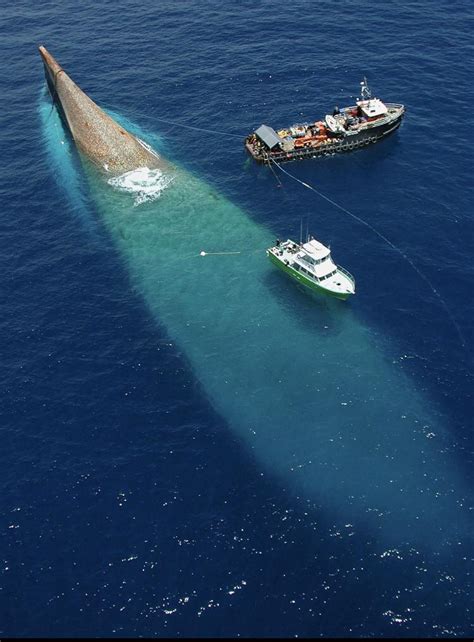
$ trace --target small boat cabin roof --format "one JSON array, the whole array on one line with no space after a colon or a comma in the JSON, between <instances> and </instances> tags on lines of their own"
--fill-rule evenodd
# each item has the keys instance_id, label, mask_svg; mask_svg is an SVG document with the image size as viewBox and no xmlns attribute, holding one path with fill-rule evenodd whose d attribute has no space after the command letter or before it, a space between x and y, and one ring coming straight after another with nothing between
<instances>
[{"instance_id":1,"label":"small boat cabin roof","mask_svg":"<svg viewBox=\"0 0 474 642\"><path fill-rule=\"evenodd\" d=\"M271 149L281 144L282 140L275 131L274 129L266 125L261 125L255 132L256 136L267 145L268 148Z\"/></svg>"},{"instance_id":2,"label":"small boat cabin roof","mask_svg":"<svg viewBox=\"0 0 474 642\"><path fill-rule=\"evenodd\" d=\"M365 101L359 101L358 104L365 116L369 117L374 117L381 116L387 113L387 108L385 104L380 100L376 98L372 98Z\"/></svg>"},{"instance_id":3,"label":"small boat cabin roof","mask_svg":"<svg viewBox=\"0 0 474 642\"><path fill-rule=\"evenodd\" d=\"M330 250L325 246L321 243L315 239L312 239L306 243L302 245L302 249L306 251L310 256L316 260L320 260L326 257L330 254Z\"/></svg>"}]
</instances>

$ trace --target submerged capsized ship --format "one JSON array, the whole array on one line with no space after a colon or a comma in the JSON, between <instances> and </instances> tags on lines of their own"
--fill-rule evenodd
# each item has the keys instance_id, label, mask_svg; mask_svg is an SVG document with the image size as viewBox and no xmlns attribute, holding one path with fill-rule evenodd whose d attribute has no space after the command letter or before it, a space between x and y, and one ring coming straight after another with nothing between
<instances>
[{"instance_id":1,"label":"submerged capsized ship","mask_svg":"<svg viewBox=\"0 0 474 642\"><path fill-rule=\"evenodd\" d=\"M39 46L39 51L43 61L46 79L50 93L79 151L102 172L111 175L119 175L143 167L150 169L169 169L169 164L147 145L127 131L109 116L78 87L44 46Z\"/></svg>"},{"instance_id":2,"label":"submerged capsized ship","mask_svg":"<svg viewBox=\"0 0 474 642\"><path fill-rule=\"evenodd\" d=\"M459 542L471 543L472 533L467 500L470 489L450 448L449 425L399 364L392 365L371 328L361 322L348 307L343 312L328 303L308 311L295 300L284 302L279 291L269 286L261 252L248 252L245 261L224 259L221 265L199 253L204 248L268 248L269 231L198 177L178 167L172 169L176 181L165 197L137 211L129 198L110 188L109 175L145 166L157 168L158 158L121 132L125 130L97 110L44 50L42 54L50 88L74 135L64 136L65 130L56 126L58 114L43 100L43 136L53 154L51 169L71 198L71 217L82 203L75 199L74 173L80 163L72 163L72 143L77 144L83 164L84 187L90 185L90 205L109 233L118 255L128 273L133 295L127 301L141 295L149 313L186 361L206 400L234 435L230 442L239 444L239 461L250 461L249 470L264 476L268 485L293 498L296 514L304 511L317 520L317 540L337 535L342 545L358 533L359 541L391 569L403 553L409 562L424 564L425 559L439 559L437 577L453 564L452 551L460 551ZM162 429L161 415L156 417L157 429ZM388 552L401 550L391 560ZM169 164L162 173L170 174Z\"/></svg>"},{"instance_id":3,"label":"submerged capsized ship","mask_svg":"<svg viewBox=\"0 0 474 642\"><path fill-rule=\"evenodd\" d=\"M355 105L340 109L336 107L331 115L326 115L323 120L292 125L288 128L276 131L268 125L262 125L245 139L246 148L257 162L283 162L355 150L380 140L398 128L405 113L404 105L396 103L386 103L372 96L365 77L361 84L361 94Z\"/></svg>"}]
</instances>

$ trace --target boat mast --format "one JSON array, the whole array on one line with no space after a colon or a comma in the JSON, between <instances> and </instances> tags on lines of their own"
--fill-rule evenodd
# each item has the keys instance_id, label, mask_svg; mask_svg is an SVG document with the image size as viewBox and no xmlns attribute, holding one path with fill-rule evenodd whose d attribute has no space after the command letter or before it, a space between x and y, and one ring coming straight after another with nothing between
<instances>
[{"instance_id":1,"label":"boat mast","mask_svg":"<svg viewBox=\"0 0 474 642\"><path fill-rule=\"evenodd\" d=\"M360 83L361 87L361 99L364 100L368 100L372 97L370 88L369 88L367 80L365 76L362 82Z\"/></svg>"}]
</instances>

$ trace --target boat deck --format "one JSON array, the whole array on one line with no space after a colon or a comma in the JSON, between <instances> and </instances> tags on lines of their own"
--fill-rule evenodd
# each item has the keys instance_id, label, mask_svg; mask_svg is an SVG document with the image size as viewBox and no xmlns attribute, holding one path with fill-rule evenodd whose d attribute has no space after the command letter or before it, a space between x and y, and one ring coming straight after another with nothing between
<instances>
[{"instance_id":1,"label":"boat deck","mask_svg":"<svg viewBox=\"0 0 474 642\"><path fill-rule=\"evenodd\" d=\"M385 116L365 122L358 127L337 133L331 133L326 128L324 137L311 135L290 137L290 148L285 148L285 142L289 140L281 137L279 145L276 132L266 126L261 127L245 139L245 145L247 150L256 161L264 163L273 160L279 163L347 152L362 148L380 140L398 128L401 123L405 110L404 106L396 103L387 103L388 112ZM320 123L307 124L308 131L314 129ZM259 132L262 128L264 132L263 139L259 137ZM268 145L264 143L268 140Z\"/></svg>"}]
</instances>

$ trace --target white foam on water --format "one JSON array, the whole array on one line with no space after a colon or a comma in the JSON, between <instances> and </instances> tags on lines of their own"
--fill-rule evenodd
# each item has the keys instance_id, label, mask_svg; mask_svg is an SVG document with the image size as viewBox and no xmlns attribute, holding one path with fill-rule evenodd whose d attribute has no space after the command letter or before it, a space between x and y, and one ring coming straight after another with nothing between
<instances>
[{"instance_id":1,"label":"white foam on water","mask_svg":"<svg viewBox=\"0 0 474 642\"><path fill-rule=\"evenodd\" d=\"M107 183L116 189L120 191L128 193L134 196L134 207L143 203L154 201L160 197L162 192L169 186L173 179L173 176L165 174L159 169L150 169L147 167L140 167L123 174L119 176L108 179Z\"/></svg>"}]
</instances>

